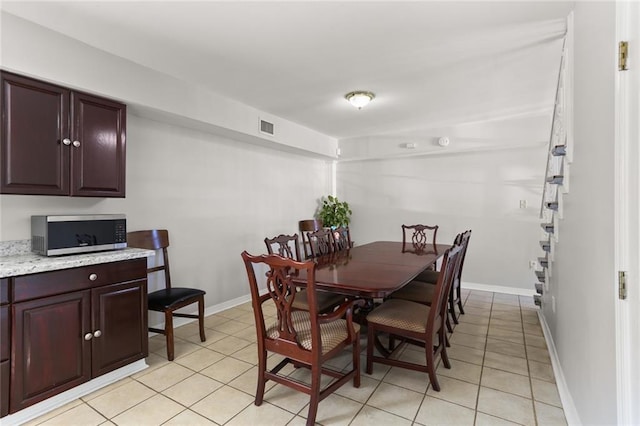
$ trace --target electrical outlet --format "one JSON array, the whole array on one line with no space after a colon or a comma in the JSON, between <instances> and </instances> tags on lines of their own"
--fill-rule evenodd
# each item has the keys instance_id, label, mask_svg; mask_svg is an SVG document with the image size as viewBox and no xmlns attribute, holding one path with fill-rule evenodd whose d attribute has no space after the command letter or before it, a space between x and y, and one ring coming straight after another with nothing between
<instances>
[{"instance_id":1,"label":"electrical outlet","mask_svg":"<svg viewBox=\"0 0 640 426\"><path fill-rule=\"evenodd\" d=\"M519 208L522 209L526 209L527 207L527 201L525 200L520 200L519 203Z\"/></svg>"}]
</instances>

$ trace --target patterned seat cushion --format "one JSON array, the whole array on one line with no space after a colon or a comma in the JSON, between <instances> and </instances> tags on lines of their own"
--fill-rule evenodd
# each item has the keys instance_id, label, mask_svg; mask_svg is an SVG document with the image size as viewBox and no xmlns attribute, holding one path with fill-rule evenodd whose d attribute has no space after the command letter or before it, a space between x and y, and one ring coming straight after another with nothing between
<instances>
[{"instance_id":1,"label":"patterned seat cushion","mask_svg":"<svg viewBox=\"0 0 640 426\"><path fill-rule=\"evenodd\" d=\"M425 333L430 307L426 305L405 300L395 299L391 299L384 302L367 315L367 322L395 328L405 330L421 333Z\"/></svg>"},{"instance_id":2,"label":"patterned seat cushion","mask_svg":"<svg viewBox=\"0 0 640 426\"><path fill-rule=\"evenodd\" d=\"M430 306L434 296L436 286L427 282L419 281L412 281L397 291L391 294L391 299L399 299L408 300Z\"/></svg>"},{"instance_id":3,"label":"patterned seat cushion","mask_svg":"<svg viewBox=\"0 0 640 426\"><path fill-rule=\"evenodd\" d=\"M342 319L326 323L320 325L320 330L322 345L322 353L324 354L330 351L346 340L348 336L347 325L347 321ZM311 350L312 346L311 335L311 325L309 311L293 311L291 315L294 329L296 330L298 343L307 350ZM268 337L276 340L279 336L277 324L272 324L266 331ZM356 323L352 323L357 334L361 327Z\"/></svg>"}]
</instances>

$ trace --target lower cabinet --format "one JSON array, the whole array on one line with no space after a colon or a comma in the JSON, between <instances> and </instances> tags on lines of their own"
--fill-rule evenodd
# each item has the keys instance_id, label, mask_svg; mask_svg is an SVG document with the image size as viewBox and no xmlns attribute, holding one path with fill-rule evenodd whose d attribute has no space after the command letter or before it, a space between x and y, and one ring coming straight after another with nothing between
<instances>
[{"instance_id":1,"label":"lower cabinet","mask_svg":"<svg viewBox=\"0 0 640 426\"><path fill-rule=\"evenodd\" d=\"M14 299L11 304L13 325L9 407L13 413L111 371L148 356L146 289L146 259L131 260L12 278Z\"/></svg>"}]
</instances>

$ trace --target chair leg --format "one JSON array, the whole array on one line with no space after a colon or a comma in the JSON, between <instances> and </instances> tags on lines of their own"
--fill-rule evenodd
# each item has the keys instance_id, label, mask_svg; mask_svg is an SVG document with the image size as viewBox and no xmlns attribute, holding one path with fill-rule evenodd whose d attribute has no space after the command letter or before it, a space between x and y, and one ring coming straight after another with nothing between
<instances>
[{"instance_id":1,"label":"chair leg","mask_svg":"<svg viewBox=\"0 0 640 426\"><path fill-rule=\"evenodd\" d=\"M446 332L443 331L439 343L441 347L441 357L443 364L445 368L450 369L451 367L450 360L449 362L448 354L446 349L448 345L448 340Z\"/></svg>"},{"instance_id":2,"label":"chair leg","mask_svg":"<svg viewBox=\"0 0 640 426\"><path fill-rule=\"evenodd\" d=\"M453 328L450 320L450 316L448 312L446 314L446 321L445 319L446 325L448 332L452 333L453 332Z\"/></svg>"},{"instance_id":3,"label":"chair leg","mask_svg":"<svg viewBox=\"0 0 640 426\"><path fill-rule=\"evenodd\" d=\"M436 391L440 391L440 388L435 371L434 353L433 346L433 342L429 341L432 339L428 339L428 340L425 344L427 370L432 388Z\"/></svg>"},{"instance_id":4,"label":"chair leg","mask_svg":"<svg viewBox=\"0 0 640 426\"><path fill-rule=\"evenodd\" d=\"M206 337L204 327L204 297L201 297L198 302L198 313L199 329L201 342L205 342L206 341Z\"/></svg>"},{"instance_id":5,"label":"chair leg","mask_svg":"<svg viewBox=\"0 0 640 426\"><path fill-rule=\"evenodd\" d=\"M366 374L372 374L372 368L373 360L372 362L373 354L373 350L375 333L373 325L369 322L368 327L367 352L366 369Z\"/></svg>"},{"instance_id":6,"label":"chair leg","mask_svg":"<svg viewBox=\"0 0 640 426\"><path fill-rule=\"evenodd\" d=\"M461 314L465 314L463 307L461 293L461 288L458 286L456 289L456 293L458 302L457 303Z\"/></svg>"},{"instance_id":7,"label":"chair leg","mask_svg":"<svg viewBox=\"0 0 640 426\"><path fill-rule=\"evenodd\" d=\"M452 289L450 293L449 301L448 306L449 304L449 311L451 315L452 319L455 324L458 324L459 322L456 315L455 308L454 293L454 289Z\"/></svg>"},{"instance_id":8,"label":"chair leg","mask_svg":"<svg viewBox=\"0 0 640 426\"><path fill-rule=\"evenodd\" d=\"M311 370L312 375L311 380L311 389L310 402L308 414L306 424L308 426L314 426L318 408L320 392L321 370L321 366L314 363Z\"/></svg>"},{"instance_id":9,"label":"chair leg","mask_svg":"<svg viewBox=\"0 0 640 426\"><path fill-rule=\"evenodd\" d=\"M167 352L167 356L169 361L174 361L174 343L173 320L173 312L168 309L165 313L165 327L164 325L166 340Z\"/></svg>"},{"instance_id":10,"label":"chair leg","mask_svg":"<svg viewBox=\"0 0 640 426\"><path fill-rule=\"evenodd\" d=\"M258 381L255 399L255 405L257 406L261 405L263 401L266 381L265 377L265 373L267 368L267 360L266 362L267 354L265 350L259 351L258 358Z\"/></svg>"}]
</instances>

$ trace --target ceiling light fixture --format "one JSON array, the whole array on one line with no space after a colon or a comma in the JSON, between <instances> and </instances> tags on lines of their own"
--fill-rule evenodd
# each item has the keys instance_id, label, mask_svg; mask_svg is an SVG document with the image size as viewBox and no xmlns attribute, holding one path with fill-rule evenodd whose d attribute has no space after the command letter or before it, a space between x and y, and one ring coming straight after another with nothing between
<instances>
[{"instance_id":1,"label":"ceiling light fixture","mask_svg":"<svg viewBox=\"0 0 640 426\"><path fill-rule=\"evenodd\" d=\"M375 96L372 92L366 91L353 91L345 95L345 98L355 107L360 109L370 103L369 102L375 98Z\"/></svg>"}]
</instances>

